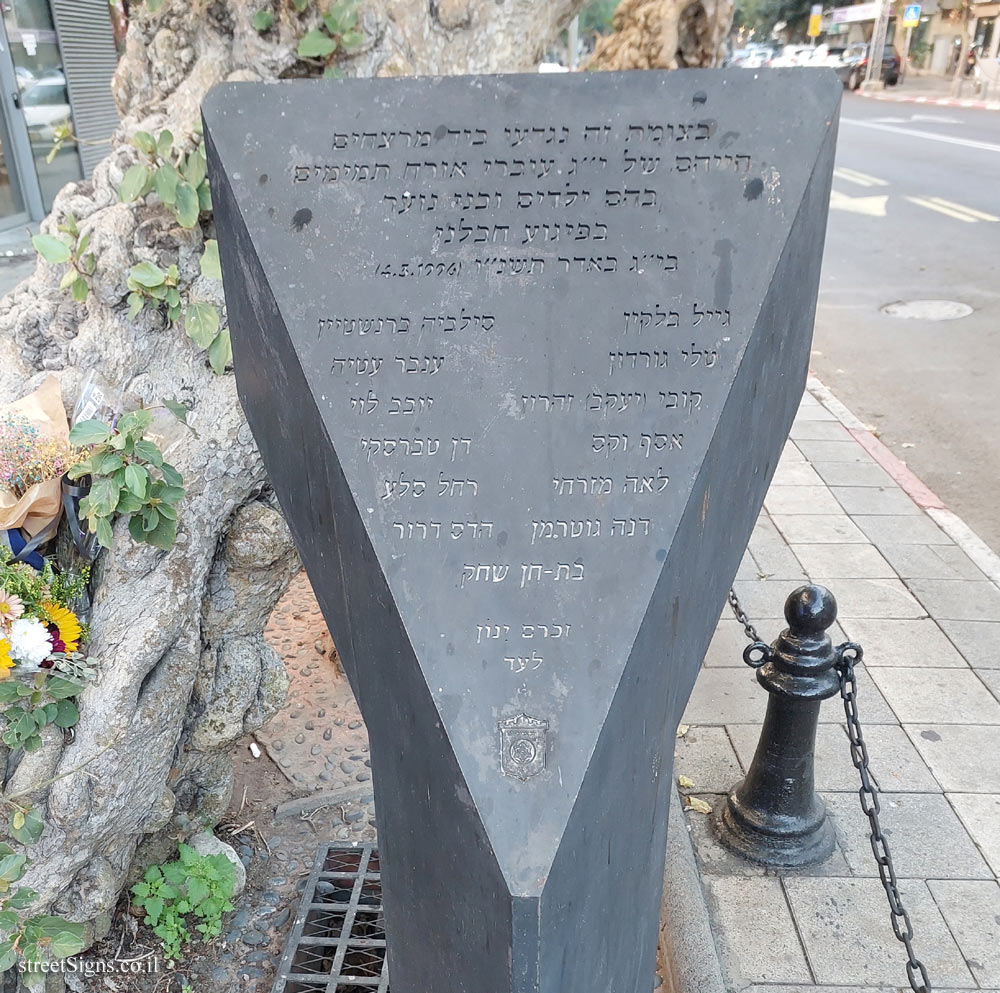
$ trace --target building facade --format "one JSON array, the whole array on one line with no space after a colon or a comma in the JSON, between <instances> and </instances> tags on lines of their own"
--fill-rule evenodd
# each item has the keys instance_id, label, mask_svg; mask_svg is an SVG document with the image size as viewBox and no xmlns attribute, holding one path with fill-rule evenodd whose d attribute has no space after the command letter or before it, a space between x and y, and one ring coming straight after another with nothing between
<instances>
[{"instance_id":1,"label":"building facade","mask_svg":"<svg viewBox=\"0 0 1000 993\"><path fill-rule=\"evenodd\" d=\"M0 231L43 218L56 194L65 183L87 177L109 150L109 140L119 121L109 87L118 58L107 0L0 0L0 189ZM58 136L68 129L73 137L56 148Z\"/></svg>"}]
</instances>

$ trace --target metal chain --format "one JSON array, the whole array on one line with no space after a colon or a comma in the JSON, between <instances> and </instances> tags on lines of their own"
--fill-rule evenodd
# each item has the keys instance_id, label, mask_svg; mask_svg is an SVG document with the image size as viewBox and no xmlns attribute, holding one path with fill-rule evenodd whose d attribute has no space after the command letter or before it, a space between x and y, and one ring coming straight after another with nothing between
<instances>
[{"instance_id":1,"label":"metal chain","mask_svg":"<svg viewBox=\"0 0 1000 993\"><path fill-rule=\"evenodd\" d=\"M861 779L859 794L862 810L868 818L870 826L870 843L890 908L892 929L897 939L904 945L907 955L906 971L909 984L914 993L931 993L932 987L926 967L916 956L912 944L914 933L910 918L903 904L888 843L880 823L879 788L872 782L868 753L857 708L857 684L855 667L863 659L863 650L859 644L848 642L837 647L834 665L839 677L840 691L844 707L852 761ZM731 588L728 601L736 617L744 627L748 639L755 643L745 653L762 644L754 627L743 610L737 595ZM748 664L758 664L748 658Z\"/></svg>"}]
</instances>

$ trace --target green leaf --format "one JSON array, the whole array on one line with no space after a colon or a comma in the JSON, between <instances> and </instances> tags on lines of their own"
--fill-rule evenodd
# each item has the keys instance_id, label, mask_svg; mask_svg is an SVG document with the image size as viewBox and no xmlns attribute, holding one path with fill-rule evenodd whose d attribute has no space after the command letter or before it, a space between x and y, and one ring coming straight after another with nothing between
<instances>
[{"instance_id":1,"label":"green leaf","mask_svg":"<svg viewBox=\"0 0 1000 993\"><path fill-rule=\"evenodd\" d=\"M128 299L129 307L128 314L129 320L134 320L137 315L142 311L145 301L145 299L141 293L134 291L129 294Z\"/></svg>"},{"instance_id":2,"label":"green leaf","mask_svg":"<svg viewBox=\"0 0 1000 993\"><path fill-rule=\"evenodd\" d=\"M210 184L206 178L197 188L199 203L199 207L202 212L208 212L212 210L212 202Z\"/></svg>"},{"instance_id":3,"label":"green leaf","mask_svg":"<svg viewBox=\"0 0 1000 993\"><path fill-rule=\"evenodd\" d=\"M224 328L211 343L208 351L210 363L214 372L218 375L223 375L227 367L232 361L231 335L228 328Z\"/></svg>"},{"instance_id":4,"label":"green leaf","mask_svg":"<svg viewBox=\"0 0 1000 993\"><path fill-rule=\"evenodd\" d=\"M180 180L177 185L176 194L176 217L183 228L193 228L197 223L201 208L200 207L198 194L194 187L184 180Z\"/></svg>"},{"instance_id":5,"label":"green leaf","mask_svg":"<svg viewBox=\"0 0 1000 993\"><path fill-rule=\"evenodd\" d=\"M355 49L364 43L366 37L363 32L355 30L345 31L341 36L341 45L346 49Z\"/></svg>"},{"instance_id":6,"label":"green leaf","mask_svg":"<svg viewBox=\"0 0 1000 993\"><path fill-rule=\"evenodd\" d=\"M45 688L47 693L57 701L72 697L79 693L79 688L75 683L58 676L50 678L46 684Z\"/></svg>"},{"instance_id":7,"label":"green leaf","mask_svg":"<svg viewBox=\"0 0 1000 993\"><path fill-rule=\"evenodd\" d=\"M154 178L154 186L159 197L166 204L172 206L176 203L176 191L179 180L179 176L173 165L169 163L165 163L156 170Z\"/></svg>"},{"instance_id":8,"label":"green leaf","mask_svg":"<svg viewBox=\"0 0 1000 993\"><path fill-rule=\"evenodd\" d=\"M52 935L49 947L49 954L56 959L60 959L75 955L82 951L86 945L83 930L84 924L66 921L62 921L62 927L56 934Z\"/></svg>"},{"instance_id":9,"label":"green leaf","mask_svg":"<svg viewBox=\"0 0 1000 993\"><path fill-rule=\"evenodd\" d=\"M218 241L214 239L205 241L204 250L200 263L202 275L214 279L222 279L222 274L219 253Z\"/></svg>"},{"instance_id":10,"label":"green leaf","mask_svg":"<svg viewBox=\"0 0 1000 993\"><path fill-rule=\"evenodd\" d=\"M165 503L160 503L157 508L160 517L162 517L172 521L177 521L177 512L173 506Z\"/></svg>"},{"instance_id":11,"label":"green leaf","mask_svg":"<svg viewBox=\"0 0 1000 993\"><path fill-rule=\"evenodd\" d=\"M176 399L163 397L160 402L181 422L187 425L190 412L190 408Z\"/></svg>"},{"instance_id":12,"label":"green leaf","mask_svg":"<svg viewBox=\"0 0 1000 993\"><path fill-rule=\"evenodd\" d=\"M337 45L336 41L323 32L317 29L313 29L306 33L299 41L297 52L300 58L326 58L336 50Z\"/></svg>"},{"instance_id":13,"label":"green leaf","mask_svg":"<svg viewBox=\"0 0 1000 993\"><path fill-rule=\"evenodd\" d=\"M143 522L141 514L134 514L129 518L128 525L128 530L133 540L138 543L144 543L147 539L143 527Z\"/></svg>"},{"instance_id":14,"label":"green leaf","mask_svg":"<svg viewBox=\"0 0 1000 993\"><path fill-rule=\"evenodd\" d=\"M172 505L179 502L184 498L186 490L181 486L176 486L168 485L160 488L157 494L158 499L165 504Z\"/></svg>"},{"instance_id":15,"label":"green leaf","mask_svg":"<svg viewBox=\"0 0 1000 993\"><path fill-rule=\"evenodd\" d=\"M91 510L100 517L106 517L114 512L118 503L120 487L112 478L100 477L94 481L89 496Z\"/></svg>"},{"instance_id":16,"label":"green leaf","mask_svg":"<svg viewBox=\"0 0 1000 993\"><path fill-rule=\"evenodd\" d=\"M12 911L4 910L0 912L0 930L7 931L17 926L20 919L18 914Z\"/></svg>"},{"instance_id":17,"label":"green leaf","mask_svg":"<svg viewBox=\"0 0 1000 993\"><path fill-rule=\"evenodd\" d=\"M61 239L50 235L39 234L32 237L32 243L37 252L50 264L61 264L69 261L71 257L71 247Z\"/></svg>"},{"instance_id":18,"label":"green leaf","mask_svg":"<svg viewBox=\"0 0 1000 993\"><path fill-rule=\"evenodd\" d=\"M151 13L155 13L161 9L166 0L147 0L147 4L148 8Z\"/></svg>"},{"instance_id":19,"label":"green leaf","mask_svg":"<svg viewBox=\"0 0 1000 993\"><path fill-rule=\"evenodd\" d=\"M82 302L86 301L90 290L89 285L82 275L78 274L72 284L72 297L77 302Z\"/></svg>"},{"instance_id":20,"label":"green leaf","mask_svg":"<svg viewBox=\"0 0 1000 993\"><path fill-rule=\"evenodd\" d=\"M124 464L121 456L114 452L105 452L92 458L92 469L94 474L99 475L110 475L116 472Z\"/></svg>"},{"instance_id":21,"label":"green leaf","mask_svg":"<svg viewBox=\"0 0 1000 993\"><path fill-rule=\"evenodd\" d=\"M201 348L207 348L212 344L219 331L219 315L214 305L206 302L195 302L188 305L184 317L185 329L190 338Z\"/></svg>"},{"instance_id":22,"label":"green leaf","mask_svg":"<svg viewBox=\"0 0 1000 993\"><path fill-rule=\"evenodd\" d=\"M96 524L96 536L99 544L104 548L110 549L113 545L113 533L108 517L98 517Z\"/></svg>"},{"instance_id":23,"label":"green leaf","mask_svg":"<svg viewBox=\"0 0 1000 993\"><path fill-rule=\"evenodd\" d=\"M137 131L130 140L130 143L139 150L149 155L155 154L156 150L156 142L153 136L149 132L143 131Z\"/></svg>"},{"instance_id":24,"label":"green leaf","mask_svg":"<svg viewBox=\"0 0 1000 993\"><path fill-rule=\"evenodd\" d=\"M150 479L148 471L142 466L136 463L132 463L125 467L125 481L128 488L133 494L141 500L146 499Z\"/></svg>"},{"instance_id":25,"label":"green leaf","mask_svg":"<svg viewBox=\"0 0 1000 993\"><path fill-rule=\"evenodd\" d=\"M128 514L137 512L143 507L144 501L132 493L127 490L120 495L117 512L121 514Z\"/></svg>"},{"instance_id":26,"label":"green leaf","mask_svg":"<svg viewBox=\"0 0 1000 993\"><path fill-rule=\"evenodd\" d=\"M259 32L263 33L271 28L275 20L274 15L271 11L266 10L262 10L255 13L251 21L253 27Z\"/></svg>"},{"instance_id":27,"label":"green leaf","mask_svg":"<svg viewBox=\"0 0 1000 993\"><path fill-rule=\"evenodd\" d=\"M143 531L147 533L154 531L159 523L160 517L158 511L154 508L147 508L143 513Z\"/></svg>"},{"instance_id":28,"label":"green leaf","mask_svg":"<svg viewBox=\"0 0 1000 993\"><path fill-rule=\"evenodd\" d=\"M160 468L163 478L168 485L181 487L183 483L183 476L173 466L168 463L164 462Z\"/></svg>"},{"instance_id":29,"label":"green leaf","mask_svg":"<svg viewBox=\"0 0 1000 993\"><path fill-rule=\"evenodd\" d=\"M130 274L132 279L141 286L148 288L153 288L161 286L165 282L166 273L152 262L145 261L139 263L132 268Z\"/></svg>"},{"instance_id":30,"label":"green leaf","mask_svg":"<svg viewBox=\"0 0 1000 993\"><path fill-rule=\"evenodd\" d=\"M38 892L28 887L20 887L13 892L8 901L8 905L16 910L22 910L34 903L39 897Z\"/></svg>"},{"instance_id":31,"label":"green leaf","mask_svg":"<svg viewBox=\"0 0 1000 993\"><path fill-rule=\"evenodd\" d=\"M307 8L309 4L310 0L293 0L293 4L297 12L300 13L304 12Z\"/></svg>"},{"instance_id":32,"label":"green leaf","mask_svg":"<svg viewBox=\"0 0 1000 993\"><path fill-rule=\"evenodd\" d=\"M176 538L177 528L177 522L160 518L154 530L143 535L145 542L166 551L171 548ZM130 534L131 532L131 522L139 519L133 516L130 520Z\"/></svg>"},{"instance_id":33,"label":"green leaf","mask_svg":"<svg viewBox=\"0 0 1000 993\"><path fill-rule=\"evenodd\" d=\"M147 915L146 923L155 926L158 922L164 908L164 902L162 898L155 896L151 896L145 900L144 909Z\"/></svg>"},{"instance_id":34,"label":"green leaf","mask_svg":"<svg viewBox=\"0 0 1000 993\"><path fill-rule=\"evenodd\" d=\"M166 159L172 150L174 137L171 131L164 129L158 136L156 142L156 149L157 153L161 158Z\"/></svg>"},{"instance_id":35,"label":"green leaf","mask_svg":"<svg viewBox=\"0 0 1000 993\"><path fill-rule=\"evenodd\" d=\"M22 814L23 822L20 827L16 827L13 822L14 818L11 818L11 833L18 842L24 845L33 845L39 841L44 829L44 821L34 809L30 809Z\"/></svg>"},{"instance_id":36,"label":"green leaf","mask_svg":"<svg viewBox=\"0 0 1000 993\"><path fill-rule=\"evenodd\" d=\"M207 174L207 161L201 147L191 152L184 163L183 170L184 179L196 190L205 179Z\"/></svg>"},{"instance_id":37,"label":"green leaf","mask_svg":"<svg viewBox=\"0 0 1000 993\"><path fill-rule=\"evenodd\" d=\"M23 874L27 860L26 856L22 854L12 854L0 858L0 880L10 883L16 881Z\"/></svg>"},{"instance_id":38,"label":"green leaf","mask_svg":"<svg viewBox=\"0 0 1000 993\"><path fill-rule=\"evenodd\" d=\"M158 446L154 443L147 440L141 439L135 442L134 451L135 455L147 462L158 467L163 464L162 454Z\"/></svg>"},{"instance_id":39,"label":"green leaf","mask_svg":"<svg viewBox=\"0 0 1000 993\"><path fill-rule=\"evenodd\" d=\"M18 959L18 955L17 950L13 947L17 936L15 936L0 942L0 974L13 968Z\"/></svg>"},{"instance_id":40,"label":"green leaf","mask_svg":"<svg viewBox=\"0 0 1000 993\"><path fill-rule=\"evenodd\" d=\"M79 274L76 269L71 267L64 274L59 285L60 290L65 290L71 287L77 279Z\"/></svg>"},{"instance_id":41,"label":"green leaf","mask_svg":"<svg viewBox=\"0 0 1000 993\"><path fill-rule=\"evenodd\" d=\"M76 446L99 444L106 442L110 436L111 432L109 425L99 419L89 419L76 423L69 433L69 442Z\"/></svg>"},{"instance_id":42,"label":"green leaf","mask_svg":"<svg viewBox=\"0 0 1000 993\"><path fill-rule=\"evenodd\" d=\"M142 196L148 191L152 177L149 168L140 162L129 167L124 175L118 191L120 201L124 203L131 202Z\"/></svg>"},{"instance_id":43,"label":"green leaf","mask_svg":"<svg viewBox=\"0 0 1000 993\"><path fill-rule=\"evenodd\" d=\"M64 699L58 702L58 711L54 722L57 727L64 729L75 726L79 721L80 715L78 709L72 700Z\"/></svg>"}]
</instances>

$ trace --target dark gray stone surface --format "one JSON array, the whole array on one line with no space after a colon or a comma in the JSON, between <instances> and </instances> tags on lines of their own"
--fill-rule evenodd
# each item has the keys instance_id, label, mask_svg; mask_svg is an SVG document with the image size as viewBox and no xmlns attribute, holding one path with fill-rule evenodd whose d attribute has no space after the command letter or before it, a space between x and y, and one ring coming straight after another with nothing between
<instances>
[{"instance_id":1,"label":"dark gray stone surface","mask_svg":"<svg viewBox=\"0 0 1000 993\"><path fill-rule=\"evenodd\" d=\"M239 393L370 731L394 993L529 993L647 993L652 983L675 730L805 385L841 88L830 73L797 70L762 73L696 71L223 85L203 107Z\"/></svg>"}]
</instances>

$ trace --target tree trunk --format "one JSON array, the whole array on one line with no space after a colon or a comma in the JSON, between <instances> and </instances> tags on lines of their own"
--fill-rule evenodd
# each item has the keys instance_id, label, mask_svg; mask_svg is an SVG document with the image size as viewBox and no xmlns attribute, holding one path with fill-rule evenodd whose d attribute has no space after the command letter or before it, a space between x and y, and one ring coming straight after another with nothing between
<instances>
[{"instance_id":1,"label":"tree trunk","mask_svg":"<svg viewBox=\"0 0 1000 993\"><path fill-rule=\"evenodd\" d=\"M725 44L732 22L734 6L733 0L622 0L613 17L614 32L600 39L589 64L589 69L618 70L657 68L666 69L718 66L725 54Z\"/></svg>"},{"instance_id":2,"label":"tree trunk","mask_svg":"<svg viewBox=\"0 0 1000 993\"><path fill-rule=\"evenodd\" d=\"M956 98L961 94L963 79L971 43L970 21L971 17L971 3L967 0L960 7L959 14L961 21L961 39L958 60L953 77L951 88L951 95Z\"/></svg>"},{"instance_id":3,"label":"tree trunk","mask_svg":"<svg viewBox=\"0 0 1000 993\"><path fill-rule=\"evenodd\" d=\"M192 406L198 437L189 434L171 457L189 484L176 545L167 553L132 543L122 519L116 524L114 545L98 562L90 647L103 675L80 695L81 718L72 744L52 735L41 750L7 765L4 786L9 793L60 776L33 798L47 825L24 882L41 892L39 908L106 926L139 841L218 821L228 804L232 780L230 749L237 739L263 724L282 703L287 680L279 660L262 638L263 624L299 564L287 529L271 498L265 472L239 405L233 375L214 375L203 352L160 312L144 309L134 321L127 317L125 280L131 267L142 260L179 267L181 293L222 304L220 284L199 274L203 241L213 235L210 220L185 231L152 194L145 203L120 204L117 191L124 172L138 157L126 139L137 130L171 129L177 144L193 147L202 98L222 80L267 80L322 71L295 56L298 39L319 22L315 4L302 16L283 0L168 0L156 13L134 1L126 48L112 86L123 122L110 153L88 181L71 184L60 193L42 230L51 234L70 212L90 234L96 265L88 300L79 304L58 287L64 267L40 262L34 274L0 302L0 401L23 395L50 371L61 380L65 403L71 409L84 373L95 368L147 402L173 396ZM547 42L571 17L582 0L527 3L520 0L369 0L361 10L362 45L337 65L349 76L530 70ZM250 21L262 8L275 13L274 25L261 34Z\"/></svg>"}]
</instances>

